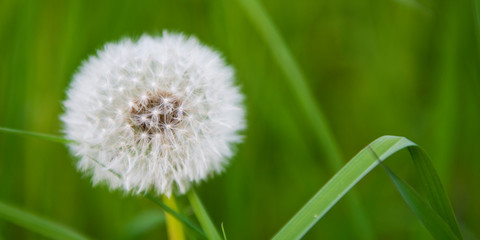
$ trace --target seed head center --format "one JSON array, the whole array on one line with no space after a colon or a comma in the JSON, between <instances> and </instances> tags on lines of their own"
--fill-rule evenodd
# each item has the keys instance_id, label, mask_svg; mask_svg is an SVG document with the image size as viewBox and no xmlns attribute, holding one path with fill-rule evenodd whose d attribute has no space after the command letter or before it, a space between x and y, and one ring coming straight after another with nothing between
<instances>
[{"instance_id":1,"label":"seed head center","mask_svg":"<svg viewBox=\"0 0 480 240\"><path fill-rule=\"evenodd\" d=\"M149 93L142 96L134 102L130 109L131 123L134 128L143 133L147 133L151 135L165 131L166 129L170 129L181 121L183 114L180 100L168 92L156 92L154 93Z\"/></svg>"}]
</instances>

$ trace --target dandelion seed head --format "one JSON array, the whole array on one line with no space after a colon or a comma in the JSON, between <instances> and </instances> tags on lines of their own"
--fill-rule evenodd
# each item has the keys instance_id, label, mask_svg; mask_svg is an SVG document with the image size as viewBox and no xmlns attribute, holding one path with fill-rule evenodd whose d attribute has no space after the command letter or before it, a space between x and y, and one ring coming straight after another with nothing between
<instances>
[{"instance_id":1,"label":"dandelion seed head","mask_svg":"<svg viewBox=\"0 0 480 240\"><path fill-rule=\"evenodd\" d=\"M82 64L78 72L74 76L64 102L65 112L61 117L66 137L77 142L70 145L71 152L79 158L78 168L90 174L94 184L103 182L113 189L121 189L130 193L140 193L153 190L160 194L170 195L174 191L185 193L191 185L223 170L232 154L235 144L240 142L242 138L238 132L245 128L245 111L243 105L243 97L238 87L234 85L233 71L216 52L200 44L195 38L164 32L162 37L152 37L145 35L138 40L124 39L116 43L110 43Z\"/></svg>"}]
</instances>

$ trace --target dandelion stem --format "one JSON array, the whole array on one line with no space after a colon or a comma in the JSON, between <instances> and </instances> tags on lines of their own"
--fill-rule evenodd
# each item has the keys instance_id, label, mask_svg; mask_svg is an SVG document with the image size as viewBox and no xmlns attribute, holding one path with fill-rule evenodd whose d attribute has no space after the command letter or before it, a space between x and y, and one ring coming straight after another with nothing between
<instances>
[{"instance_id":1,"label":"dandelion stem","mask_svg":"<svg viewBox=\"0 0 480 240\"><path fill-rule=\"evenodd\" d=\"M182 225L180 221L166 211L165 210L168 236L169 240L184 240L185 238ZM174 195L170 195L172 196L170 198L166 196L163 197L163 202L173 210L178 212L178 209Z\"/></svg>"}]
</instances>

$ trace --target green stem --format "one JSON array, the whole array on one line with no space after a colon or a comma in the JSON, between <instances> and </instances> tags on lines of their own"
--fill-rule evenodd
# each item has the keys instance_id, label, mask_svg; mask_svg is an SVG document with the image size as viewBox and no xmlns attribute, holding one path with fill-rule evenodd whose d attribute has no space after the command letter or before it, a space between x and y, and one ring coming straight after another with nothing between
<instances>
[{"instance_id":1,"label":"green stem","mask_svg":"<svg viewBox=\"0 0 480 240\"><path fill-rule=\"evenodd\" d=\"M208 236L208 239L215 240L220 240L222 239L216 228L204 207L200 199L193 188L187 194L187 196L200 224L205 231L207 236Z\"/></svg>"},{"instance_id":2,"label":"green stem","mask_svg":"<svg viewBox=\"0 0 480 240\"><path fill-rule=\"evenodd\" d=\"M185 240L185 236L184 234L182 225L180 221L173 216L167 212L165 212L166 214L166 219L168 236L170 240ZM164 196L163 198L163 202L173 210L178 212L178 209L174 195L170 197Z\"/></svg>"},{"instance_id":3,"label":"green stem","mask_svg":"<svg viewBox=\"0 0 480 240\"><path fill-rule=\"evenodd\" d=\"M151 201L159 206L166 212L170 214L176 218L199 235L201 237L204 239L208 239L207 238L204 232L198 227L188 219L182 215L181 215L169 207L160 200L156 198L156 197L149 193L148 193L144 195L144 196Z\"/></svg>"}]
</instances>

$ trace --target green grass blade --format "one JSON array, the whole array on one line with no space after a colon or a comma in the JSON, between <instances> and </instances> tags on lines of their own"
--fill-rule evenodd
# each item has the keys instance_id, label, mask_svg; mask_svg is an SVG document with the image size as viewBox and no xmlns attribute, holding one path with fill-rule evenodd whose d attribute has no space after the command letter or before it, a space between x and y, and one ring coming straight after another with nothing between
<instances>
[{"instance_id":1,"label":"green grass blade","mask_svg":"<svg viewBox=\"0 0 480 240\"><path fill-rule=\"evenodd\" d=\"M447 240L454 239L458 239L458 238L451 228L437 212L433 209L431 207L412 187L403 180L397 176L386 166L382 164L382 165L387 172L391 179L394 183L400 193L407 204L416 215L419 219L429 231L435 239L443 239Z\"/></svg>"},{"instance_id":2,"label":"green grass blade","mask_svg":"<svg viewBox=\"0 0 480 240\"><path fill-rule=\"evenodd\" d=\"M430 204L432 208L448 225L458 238L462 239L460 231L447 197L445 193L438 177L429 159L417 145L404 137L388 136L382 136L361 151L353 158L323 186L303 208L278 232L274 239L296 239L300 238L319 220L359 181L382 161L400 150L407 148L409 149L416 168L421 176L421 180L425 189L425 197Z\"/></svg>"},{"instance_id":3,"label":"green grass blade","mask_svg":"<svg viewBox=\"0 0 480 240\"><path fill-rule=\"evenodd\" d=\"M215 226L209 216L196 192L192 188L187 195L191 205L197 217L209 240L220 240L222 239Z\"/></svg>"},{"instance_id":4,"label":"green grass blade","mask_svg":"<svg viewBox=\"0 0 480 240\"><path fill-rule=\"evenodd\" d=\"M308 88L307 81L301 69L291 53L277 28L264 9L256 0L237 0L239 4L245 10L246 14L265 41L270 49L272 54L286 77L287 83L293 92L294 98L298 103L306 119L311 126L319 142L329 167L332 172L336 172L343 164L344 159L342 155L338 144L329 126L325 116L312 93ZM369 221L361 204L357 195L353 192L347 200L350 208L353 226L360 239L373 239L373 234Z\"/></svg>"},{"instance_id":5,"label":"green grass blade","mask_svg":"<svg viewBox=\"0 0 480 240\"><path fill-rule=\"evenodd\" d=\"M150 194L145 194L146 199L147 198L159 206L167 212L176 218L186 226L192 230L205 240L207 237L203 231L197 226L189 220L189 219L170 208L160 200L154 196Z\"/></svg>"},{"instance_id":6,"label":"green grass blade","mask_svg":"<svg viewBox=\"0 0 480 240\"><path fill-rule=\"evenodd\" d=\"M0 218L30 230L41 235L51 239L72 240L80 240L89 239L84 236L66 227L48 220L39 217L4 203L0 202Z\"/></svg>"},{"instance_id":7,"label":"green grass blade","mask_svg":"<svg viewBox=\"0 0 480 240\"><path fill-rule=\"evenodd\" d=\"M75 141L63 138L58 136L47 134L33 132L21 130L0 127L0 132L2 132L20 135L26 136L30 136L49 141L61 143L66 144L70 143L74 143Z\"/></svg>"},{"instance_id":8,"label":"green grass blade","mask_svg":"<svg viewBox=\"0 0 480 240\"><path fill-rule=\"evenodd\" d=\"M323 113L321 109L307 85L307 81L302 71L274 24L266 13L262 6L255 0L236 0L243 8L253 24L258 30L259 34L263 37L275 59L286 77L287 82L290 86L293 92L295 98L298 102L311 125L313 126L314 130L331 165L336 167L335 171L340 168L343 160L341 152Z\"/></svg>"},{"instance_id":9,"label":"green grass blade","mask_svg":"<svg viewBox=\"0 0 480 240\"><path fill-rule=\"evenodd\" d=\"M224 223L222 222L221 226L224 239L224 240L228 240L227 239L226 233L224 227Z\"/></svg>"},{"instance_id":10,"label":"green grass blade","mask_svg":"<svg viewBox=\"0 0 480 240\"><path fill-rule=\"evenodd\" d=\"M408 149L413 160L422 185L423 194L425 198L431 206L448 224L452 229L452 230L459 239L463 239L461 232L459 228L452 208L449 202L446 194L439 177L436 171L427 154L420 147L416 146L417 147L409 147Z\"/></svg>"}]
</instances>

